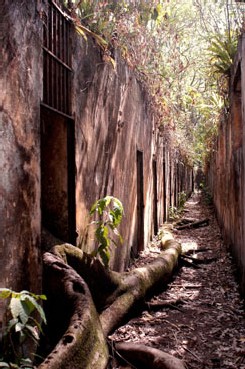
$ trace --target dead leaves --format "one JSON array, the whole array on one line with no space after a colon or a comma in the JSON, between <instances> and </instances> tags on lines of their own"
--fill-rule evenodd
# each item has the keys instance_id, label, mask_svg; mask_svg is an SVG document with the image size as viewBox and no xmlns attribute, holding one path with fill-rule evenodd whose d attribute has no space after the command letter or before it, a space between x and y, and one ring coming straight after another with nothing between
<instances>
[{"instance_id":1,"label":"dead leaves","mask_svg":"<svg viewBox=\"0 0 245 369\"><path fill-rule=\"evenodd\" d=\"M197 260L208 258L213 261L207 264L197 264L201 268L195 269L183 266L165 292L151 300L148 308L140 317L134 318L112 336L113 340L119 341L141 343L167 352L185 361L189 369L245 369L245 317L243 303L239 295L238 286L234 278L234 265L222 242L217 224L211 209L204 206L198 199L192 198L187 204L188 216L194 219L210 218L209 225L204 228L180 230L176 232L174 237L181 243L188 255ZM181 301L180 309L174 309L170 306L163 306L165 301ZM159 310L150 307L159 303Z\"/></svg>"}]
</instances>

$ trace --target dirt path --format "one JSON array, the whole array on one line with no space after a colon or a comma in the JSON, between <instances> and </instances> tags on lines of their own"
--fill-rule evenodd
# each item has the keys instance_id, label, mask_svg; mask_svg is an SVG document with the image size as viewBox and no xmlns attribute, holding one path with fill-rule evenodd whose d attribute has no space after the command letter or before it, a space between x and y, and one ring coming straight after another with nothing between
<instances>
[{"instance_id":1,"label":"dirt path","mask_svg":"<svg viewBox=\"0 0 245 369\"><path fill-rule=\"evenodd\" d=\"M167 300L173 300L172 306L156 310L152 308L147 309L138 317L130 321L125 325L117 330L111 337L114 341L138 342L164 351L184 360L188 369L216 368L229 369L245 369L245 319L244 308L238 290L234 275L235 270L232 261L223 244L212 207L204 203L200 194L194 194L185 207L185 217L196 219L209 218L209 225L198 229L174 230L175 238L180 241L185 251L192 249L191 256L198 259L210 259L209 264L198 264L198 268L185 265L180 268L165 291L150 301L153 302L161 302ZM150 249L146 251L138 263L146 262L149 257L157 250L155 245L151 245ZM198 252L202 249L209 249L204 252ZM114 365L113 369L120 368Z\"/></svg>"}]
</instances>

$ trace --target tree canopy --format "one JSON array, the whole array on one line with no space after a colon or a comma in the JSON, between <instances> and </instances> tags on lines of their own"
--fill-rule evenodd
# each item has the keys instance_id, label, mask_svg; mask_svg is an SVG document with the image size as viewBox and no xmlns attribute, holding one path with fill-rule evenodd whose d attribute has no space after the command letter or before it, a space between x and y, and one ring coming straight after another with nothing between
<instances>
[{"instance_id":1,"label":"tree canopy","mask_svg":"<svg viewBox=\"0 0 245 369\"><path fill-rule=\"evenodd\" d=\"M227 0L215 0L211 1L197 0L188 0L177 2L173 0L165 1L150 0L120 1L72 0L67 3L73 17L76 21L78 31L85 37L90 31L104 52L104 59L115 65L112 49L118 47L128 64L133 69L149 91L159 130L165 132L165 137L170 138L174 146L189 162L200 165L204 162L212 149L212 143L217 131L218 122L227 112L230 69L236 52L238 39L242 29L245 4Z\"/></svg>"}]
</instances>

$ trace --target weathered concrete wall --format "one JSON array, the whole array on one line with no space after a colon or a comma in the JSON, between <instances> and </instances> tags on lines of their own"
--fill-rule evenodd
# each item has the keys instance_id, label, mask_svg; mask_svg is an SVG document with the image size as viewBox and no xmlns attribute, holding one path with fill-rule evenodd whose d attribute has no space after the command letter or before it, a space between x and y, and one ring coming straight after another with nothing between
<instances>
[{"instance_id":1,"label":"weathered concrete wall","mask_svg":"<svg viewBox=\"0 0 245 369\"><path fill-rule=\"evenodd\" d=\"M4 273L1 272L2 282L14 288L36 286L40 283L39 252L40 218L40 210L39 203L40 199L39 178L40 169L39 146L39 108L41 95L42 77L41 60L42 56L40 35L42 28L40 19L36 17L37 8L35 1L29 2L15 1L13 6L8 5L4 21L5 30L4 35L3 69L4 73L3 83L3 110L1 120L1 165L3 169L1 177L1 227L1 232L3 245L1 249L3 253L1 260L8 260L8 269L4 268Z\"/></svg>"},{"instance_id":2,"label":"weathered concrete wall","mask_svg":"<svg viewBox=\"0 0 245 369\"><path fill-rule=\"evenodd\" d=\"M179 189L190 191L192 186L189 180L191 171L187 175L177 169L174 148L165 147L165 137L160 136L156 128L147 93L121 58L116 53L116 69L111 65L104 62L99 49L92 39L87 42L73 30L72 39L72 117L67 119L75 125L75 162L76 226L78 234L86 226L88 211L95 200L106 195L116 196L123 202L125 213L121 227L121 232L124 238L124 245L117 248L112 258L111 268L122 271L129 263L131 254L136 255L148 242L166 218L168 207L176 201ZM3 172L0 185L1 203L1 229L2 235L1 256L1 286L9 287L17 290L24 289L39 291L41 281L40 241L41 227L41 212L47 222L53 218L53 211L62 213L59 219L54 219L62 239L62 229L67 236L68 201L67 178L66 169L69 158L67 152L69 148L59 151L67 141L66 123L60 116L58 123L62 129L48 131L50 125L42 111L41 115L47 125L40 144L40 103L42 99L42 24L41 17L45 12L46 2L27 1L16 1L12 3L6 2L4 21L4 49L3 112L1 116L1 156L0 161ZM45 150L42 159L42 172L46 172L41 181L40 146ZM85 245L84 249L90 252L95 245L92 240ZM42 209L40 199L42 181L42 197L47 207ZM64 202L58 207L54 201L54 197ZM55 163L59 164L61 171L55 172ZM56 116L51 121L57 125ZM50 182L49 173L55 180ZM139 213L143 222L139 223ZM138 245L142 237L142 245Z\"/></svg>"},{"instance_id":3,"label":"weathered concrete wall","mask_svg":"<svg viewBox=\"0 0 245 369\"><path fill-rule=\"evenodd\" d=\"M75 121L76 129L76 158L77 176L76 180L77 228L78 233L82 233L88 221L85 216L93 203L98 199L107 195L112 195L120 199L124 206L125 213L121 228L125 244L116 249L112 259L111 266L117 270L123 270L128 265L131 251L136 255L139 250L137 244L138 232L144 231L144 245L146 245L166 218L167 209L170 204L170 174L172 183L171 192L172 202L176 205L177 194L178 190L186 190L186 184L189 191L193 187L182 172L177 173L176 169L175 160L172 156L173 148L166 153L163 149L164 145L164 137L160 137L154 123L154 119L147 94L120 56L116 54L116 70L112 65L103 62L99 52L92 42L85 45L83 38L77 37L77 43L74 47L74 88L73 107L76 117ZM137 200L137 150L143 153L143 164L144 230L138 229L137 213L139 205ZM92 239L86 246L88 250L93 249L94 243ZM183 182L181 186L178 173ZM168 170L171 164L174 170ZM166 191L166 198L164 202L164 191ZM166 190L164 185L166 180Z\"/></svg>"},{"instance_id":4,"label":"weathered concrete wall","mask_svg":"<svg viewBox=\"0 0 245 369\"><path fill-rule=\"evenodd\" d=\"M42 60L41 43L42 25L38 16L37 1L17 1L11 2L4 1L1 23L3 39L1 74L0 141L0 164L1 168L0 191L0 231L1 235L0 256L0 287L7 287L17 290L26 289L39 292L41 284L41 251L39 246L40 236L40 173L39 138L39 110L42 86Z\"/></svg>"},{"instance_id":5,"label":"weathered concrete wall","mask_svg":"<svg viewBox=\"0 0 245 369\"><path fill-rule=\"evenodd\" d=\"M121 200L124 206L125 212L121 228L122 233L125 241L123 247L118 247L112 263L113 267L121 271L128 262L131 249L137 241L137 190L136 186L137 166L137 149L143 152L144 221L145 229L144 239L146 244L152 234L152 215L153 209L152 196L153 188L152 165L153 155L157 158L158 168L162 161L158 154L157 135L154 125L154 121L145 92L136 79L132 72L121 59L119 55L116 56L117 65L115 71L112 65L103 62L97 49L92 42L85 46L83 38L78 37L74 57L74 110L76 114L76 142L77 190L76 194L77 212L77 226L78 232L85 227L87 220L84 216L96 199L109 195L115 196ZM158 220L161 216L162 207L158 207ZM157 196L162 196L160 191Z\"/></svg>"},{"instance_id":6,"label":"weathered concrete wall","mask_svg":"<svg viewBox=\"0 0 245 369\"><path fill-rule=\"evenodd\" d=\"M239 268L242 292L245 293L245 253L244 236L245 218L244 193L245 138L244 122L245 116L245 39L244 35L240 42L236 60L234 64L232 80L231 81L230 104L230 113L228 117L220 123L219 132L215 150L211 159L210 166L208 172L208 182L211 189L218 218L226 244L230 247Z\"/></svg>"}]
</instances>

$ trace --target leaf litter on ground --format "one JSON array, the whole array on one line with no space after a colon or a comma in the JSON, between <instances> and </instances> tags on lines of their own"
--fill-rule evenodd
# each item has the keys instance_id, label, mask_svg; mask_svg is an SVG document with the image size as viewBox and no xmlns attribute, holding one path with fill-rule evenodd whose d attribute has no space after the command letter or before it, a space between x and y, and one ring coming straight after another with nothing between
<instances>
[{"instance_id":1,"label":"leaf litter on ground","mask_svg":"<svg viewBox=\"0 0 245 369\"><path fill-rule=\"evenodd\" d=\"M212 206L205 203L202 193L194 193L185 206L185 217L198 220L208 218L210 223L204 227L178 230L173 227L174 238L182 244L183 251L192 257L198 260L211 259L209 263L200 264L197 269L189 265L180 266L170 282L163 292L153 298L139 316L132 319L126 324L115 331L109 338L116 342L121 341L139 343L167 352L185 361L187 369L245 369L245 322L244 303L239 293L239 287L235 277L236 269L230 254L224 245ZM141 266L149 262L153 257L157 257L159 250L159 239L156 238L134 263L133 267ZM109 367L113 369L121 368L119 364L113 361ZM173 306L160 306L167 301L171 301ZM151 308L152 303L159 304L159 309ZM178 309L173 308L176 300Z\"/></svg>"}]
</instances>

